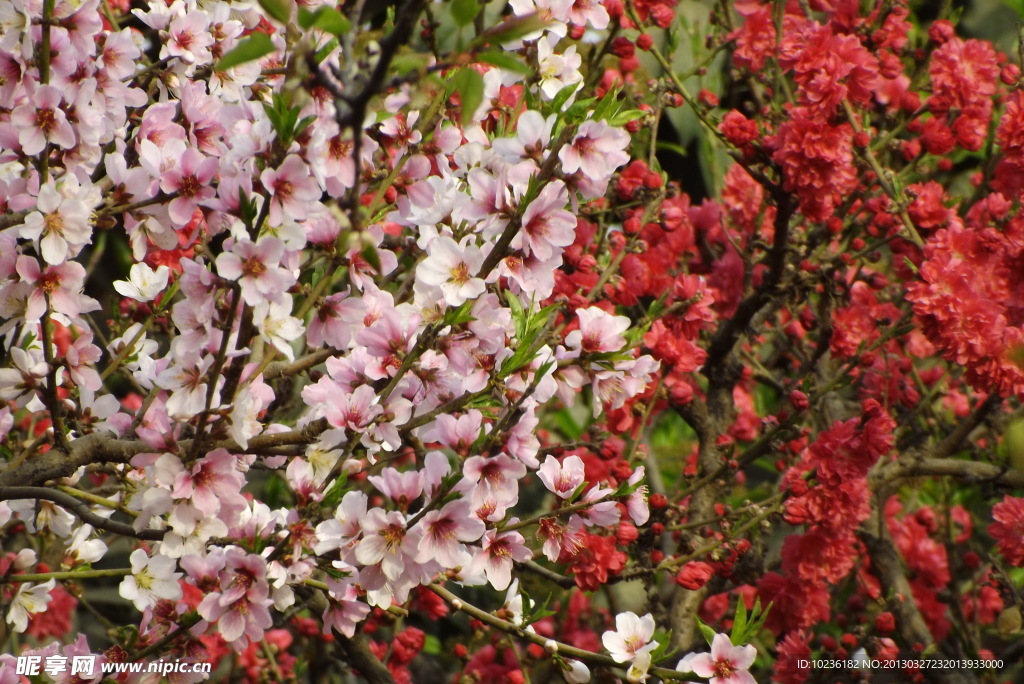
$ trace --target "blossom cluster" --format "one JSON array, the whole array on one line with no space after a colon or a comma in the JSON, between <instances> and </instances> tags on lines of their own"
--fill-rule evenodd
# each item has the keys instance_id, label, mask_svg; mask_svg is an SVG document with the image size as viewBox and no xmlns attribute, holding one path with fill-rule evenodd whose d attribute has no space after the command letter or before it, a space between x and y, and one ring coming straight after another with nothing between
<instances>
[{"instance_id":1,"label":"blossom cluster","mask_svg":"<svg viewBox=\"0 0 1024 684\"><path fill-rule=\"evenodd\" d=\"M463 681L609 677L749 684L757 671L785 684L807 681L806 655L980 652L1011 632L1024 551L1019 446L1008 416L1024 393L1024 306L1020 305L1024 176L1024 108L1019 65L948 20L917 17L907 3L737 1L693 26L673 0L512 0L507 6L410 0L385 11L358 3L0 0L0 514L2 631L22 654L128 662L159 656L214 664L214 678L291 680L316 669L419 682L424 660ZM82 589L97 582L116 591L125 628L101 643L80 622L105 613ZM689 148L703 173L677 179L671 155ZM984 484L976 494L950 493L949 478ZM0 682L17 681L11 660L0 659Z\"/></svg>"}]
</instances>

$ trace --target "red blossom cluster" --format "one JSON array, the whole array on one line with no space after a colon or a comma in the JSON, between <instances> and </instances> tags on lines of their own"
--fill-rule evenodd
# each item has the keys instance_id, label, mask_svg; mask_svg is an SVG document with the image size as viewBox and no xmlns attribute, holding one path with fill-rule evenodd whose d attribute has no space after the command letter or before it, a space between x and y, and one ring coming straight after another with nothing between
<instances>
[{"instance_id":1,"label":"red blossom cluster","mask_svg":"<svg viewBox=\"0 0 1024 684\"><path fill-rule=\"evenodd\" d=\"M785 518L791 525L808 525L806 533L787 536L782 549L782 573L767 573L757 585L762 601L785 606L769 616L768 626L778 634L806 628L829 618L829 586L841 582L865 553L856 535L857 526L871 515L867 477L869 469L892 448L895 422L875 400L869 399L863 404L861 417L834 424L830 429L821 433L783 477L784 487L790 494L786 507Z\"/></svg>"}]
</instances>

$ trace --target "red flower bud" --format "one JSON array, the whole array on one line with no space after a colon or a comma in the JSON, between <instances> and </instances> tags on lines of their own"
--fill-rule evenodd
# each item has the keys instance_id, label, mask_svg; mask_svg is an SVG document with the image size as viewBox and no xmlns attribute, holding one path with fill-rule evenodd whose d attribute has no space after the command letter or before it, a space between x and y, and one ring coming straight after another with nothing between
<instances>
[{"instance_id":1,"label":"red flower bud","mask_svg":"<svg viewBox=\"0 0 1024 684\"><path fill-rule=\"evenodd\" d=\"M677 575L676 580L677 584L689 590L695 590L703 587L714 574L713 569L709 564L697 561L692 561L684 565Z\"/></svg>"},{"instance_id":2,"label":"red flower bud","mask_svg":"<svg viewBox=\"0 0 1024 684\"><path fill-rule=\"evenodd\" d=\"M697 95L698 102L707 107L717 107L719 103L719 100L716 94L706 89L701 89Z\"/></svg>"},{"instance_id":3,"label":"red flower bud","mask_svg":"<svg viewBox=\"0 0 1024 684\"><path fill-rule=\"evenodd\" d=\"M933 23L928 32L929 38L936 43L943 44L947 42L955 36L955 29L952 23L948 20L942 19Z\"/></svg>"},{"instance_id":4,"label":"red flower bud","mask_svg":"<svg viewBox=\"0 0 1024 684\"><path fill-rule=\"evenodd\" d=\"M625 521L621 521L618 526L616 537L617 543L622 546L626 546L634 541L638 538L639 533L636 527L630 523Z\"/></svg>"},{"instance_id":5,"label":"red flower bud","mask_svg":"<svg viewBox=\"0 0 1024 684\"><path fill-rule=\"evenodd\" d=\"M597 262L594 256L587 254L580 258L575 265L577 270L583 273L590 273L596 265Z\"/></svg>"},{"instance_id":6,"label":"red flower bud","mask_svg":"<svg viewBox=\"0 0 1024 684\"><path fill-rule=\"evenodd\" d=\"M1010 63L1004 66L1001 71L1000 78L1005 85L1011 86L1017 83L1021 75L1021 69L1015 64Z\"/></svg>"},{"instance_id":7,"label":"red flower bud","mask_svg":"<svg viewBox=\"0 0 1024 684\"><path fill-rule=\"evenodd\" d=\"M799 390L792 390L789 395L789 401L796 409L801 411L809 409L809 401L806 394Z\"/></svg>"},{"instance_id":8,"label":"red flower bud","mask_svg":"<svg viewBox=\"0 0 1024 684\"><path fill-rule=\"evenodd\" d=\"M884 634L889 634L895 630L895 618L891 612L886 611L876 616L875 625L876 630Z\"/></svg>"},{"instance_id":9,"label":"red flower bud","mask_svg":"<svg viewBox=\"0 0 1024 684\"><path fill-rule=\"evenodd\" d=\"M612 53L621 58L628 58L633 56L635 52L635 47L632 41L627 38L621 36L614 39L610 49Z\"/></svg>"}]
</instances>

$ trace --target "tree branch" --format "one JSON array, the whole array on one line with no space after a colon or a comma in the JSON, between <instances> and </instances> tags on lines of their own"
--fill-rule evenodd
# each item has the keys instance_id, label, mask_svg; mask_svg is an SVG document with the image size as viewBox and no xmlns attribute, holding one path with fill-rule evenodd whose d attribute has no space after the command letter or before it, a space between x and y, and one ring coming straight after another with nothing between
<instances>
[{"instance_id":1,"label":"tree branch","mask_svg":"<svg viewBox=\"0 0 1024 684\"><path fill-rule=\"evenodd\" d=\"M501 631L527 641L549 648L553 645L559 655L601 666L626 669L628 664L617 662L609 656L581 649L543 636L495 616L461 599L440 584L433 584L428 587L457 610L461 610L471 617ZM671 681L682 681L688 676L676 670L659 667L651 667L649 671L652 675Z\"/></svg>"},{"instance_id":2,"label":"tree branch","mask_svg":"<svg viewBox=\"0 0 1024 684\"><path fill-rule=\"evenodd\" d=\"M23 499L47 500L59 505L73 513L84 522L96 528L124 536L147 540L157 541L162 540L167 531L149 529L137 531L129 524L109 519L95 513L83 502L66 493L46 487L26 486L0 486L0 501Z\"/></svg>"},{"instance_id":3,"label":"tree branch","mask_svg":"<svg viewBox=\"0 0 1024 684\"><path fill-rule=\"evenodd\" d=\"M79 438L73 441L67 450L55 448L0 473L0 487L17 486L38 486L50 481L70 476L80 467L98 463L129 463L137 454L161 452L141 441L119 439L106 432L97 432ZM233 453L256 452L263 449L285 446L310 444L330 426L326 419L322 418L308 424L303 428L280 433L258 435L250 439L245 450L232 440L222 440L208 444L210 450L223 448ZM177 444L179 451L188 452L193 444L193 440L182 440Z\"/></svg>"},{"instance_id":4,"label":"tree branch","mask_svg":"<svg viewBox=\"0 0 1024 684\"><path fill-rule=\"evenodd\" d=\"M914 647L919 644L927 651L934 646L933 637L916 604L911 587L903 568L902 560L889 534L888 528L876 507L869 520L864 523L858 533L870 553L872 567L878 576L882 586L892 592L896 598L892 603L898 631L905 644ZM925 668L921 670L929 680L938 684L969 684L977 680L966 671L962 672ZM922 655L921 659L931 659Z\"/></svg>"}]
</instances>

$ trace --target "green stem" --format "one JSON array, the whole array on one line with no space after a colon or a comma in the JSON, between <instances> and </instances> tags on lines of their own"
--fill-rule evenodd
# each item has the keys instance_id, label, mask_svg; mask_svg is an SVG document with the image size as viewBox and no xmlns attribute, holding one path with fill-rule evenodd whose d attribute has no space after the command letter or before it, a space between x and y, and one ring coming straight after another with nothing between
<instances>
[{"instance_id":1,"label":"green stem","mask_svg":"<svg viewBox=\"0 0 1024 684\"><path fill-rule=\"evenodd\" d=\"M55 0L43 0L42 31L40 48L39 73L40 83L44 85L49 84L51 56L51 39L50 28L55 4Z\"/></svg>"},{"instance_id":2,"label":"green stem","mask_svg":"<svg viewBox=\"0 0 1024 684\"><path fill-rule=\"evenodd\" d=\"M64 581L69 580L79 580L112 577L122 577L132 573L131 568L118 568L116 569L82 570L76 571L62 571L43 573L36 573L9 575L0 579L0 584L11 583L45 582L51 579Z\"/></svg>"}]
</instances>

